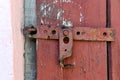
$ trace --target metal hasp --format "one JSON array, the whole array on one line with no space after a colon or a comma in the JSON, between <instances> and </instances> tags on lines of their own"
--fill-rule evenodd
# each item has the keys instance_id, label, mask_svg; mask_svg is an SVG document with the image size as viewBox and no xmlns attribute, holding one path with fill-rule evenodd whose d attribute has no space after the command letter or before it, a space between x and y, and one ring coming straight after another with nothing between
<instances>
[{"instance_id":1,"label":"metal hasp","mask_svg":"<svg viewBox=\"0 0 120 80\"><path fill-rule=\"evenodd\" d=\"M71 56L72 54L73 41L73 37L72 30L71 28L61 28L61 29L59 33L59 62L61 67L70 67L74 65L72 64L63 64L65 58L67 58Z\"/></svg>"},{"instance_id":2,"label":"metal hasp","mask_svg":"<svg viewBox=\"0 0 120 80\"><path fill-rule=\"evenodd\" d=\"M61 27L59 26L55 27L47 25L46 26L42 26L30 27L32 28L28 27L24 28L24 31L23 29L25 36L26 36L30 38L43 39L49 40L50 39L59 39L59 63L61 67L70 67L75 65L73 64L64 64L64 61L65 59L70 57L71 55L72 57L72 52L73 42L74 40L87 41L114 41L114 38L115 34L114 29L110 28L97 28L81 27L63 27L65 26Z\"/></svg>"}]
</instances>

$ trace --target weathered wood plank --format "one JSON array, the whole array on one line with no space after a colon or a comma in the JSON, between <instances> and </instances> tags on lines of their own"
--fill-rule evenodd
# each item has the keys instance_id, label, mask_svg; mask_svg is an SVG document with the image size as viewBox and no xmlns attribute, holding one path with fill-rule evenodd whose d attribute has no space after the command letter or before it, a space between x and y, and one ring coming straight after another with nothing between
<instances>
[{"instance_id":1,"label":"weathered wood plank","mask_svg":"<svg viewBox=\"0 0 120 80\"><path fill-rule=\"evenodd\" d=\"M74 41L73 52L73 56L65 61L67 62L65 63L74 63L75 65L73 69L64 69L64 74L63 72L64 78L63 76L64 80L107 80L107 59L106 42L96 42ZM73 21L75 24L75 26L78 22L79 18L82 19L80 24L82 27L82 25L88 27L98 27L98 28L102 27L106 27L106 1L104 0L75 0L73 1L77 3L81 4L82 9L80 11L83 16L83 18L80 16L82 15L78 15L74 17L73 17ZM78 10L78 9L79 8L74 9L74 7L69 7L71 8L67 8L70 13L70 10L74 11ZM74 12L74 14L70 16L75 16L73 15L76 13L77 15L78 13L78 11L76 12ZM64 5L64 8L66 8L66 5ZM76 3L72 3L74 4Z\"/></svg>"},{"instance_id":2,"label":"weathered wood plank","mask_svg":"<svg viewBox=\"0 0 120 80\"><path fill-rule=\"evenodd\" d=\"M119 39L120 31L120 1L118 0L110 0L111 2L110 1L111 7L111 28L112 26L115 30L115 42L112 42L111 49L111 62L112 60L111 67L112 69L111 76L112 74L111 78L113 78L109 80L120 80L120 59L119 61L120 57L120 37Z\"/></svg>"},{"instance_id":3,"label":"weathered wood plank","mask_svg":"<svg viewBox=\"0 0 120 80\"><path fill-rule=\"evenodd\" d=\"M74 41L73 48L73 53L72 57L65 60L65 63L73 63L76 65L72 68L66 69L61 69L59 66L58 58L59 59L58 41L54 40L38 40L37 61L37 80L107 80L107 59L106 42L86 42ZM37 0L37 19L38 17L37 24L40 25L49 25L47 26L54 25L63 25L68 27L72 26L99 27L106 27L106 1L104 0L79 0L73 0L75 1L69 0Z\"/></svg>"}]
</instances>

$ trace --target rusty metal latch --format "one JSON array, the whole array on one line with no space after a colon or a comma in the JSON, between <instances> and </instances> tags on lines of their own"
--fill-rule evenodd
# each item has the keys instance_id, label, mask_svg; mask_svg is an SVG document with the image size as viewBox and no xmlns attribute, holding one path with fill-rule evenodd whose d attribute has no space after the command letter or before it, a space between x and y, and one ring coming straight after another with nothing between
<instances>
[{"instance_id":1,"label":"rusty metal latch","mask_svg":"<svg viewBox=\"0 0 120 80\"><path fill-rule=\"evenodd\" d=\"M61 67L70 67L75 65L73 64L64 64L64 59L68 58L68 57L72 56L72 50L73 44L73 40L89 41L114 41L114 36L115 34L114 29L110 28L97 28L81 27L69 27L71 28L65 27L60 27L44 26L37 26L35 27L28 27L24 28L24 35L30 38L45 39L49 40L50 39L59 39L59 63Z\"/></svg>"},{"instance_id":2,"label":"rusty metal latch","mask_svg":"<svg viewBox=\"0 0 120 80\"><path fill-rule=\"evenodd\" d=\"M64 28L60 30L59 35L59 53L60 57L59 55L60 66L63 67L73 66L75 64L63 64L65 58L67 58L71 56L72 54L73 41L73 37L72 30L71 28Z\"/></svg>"}]
</instances>

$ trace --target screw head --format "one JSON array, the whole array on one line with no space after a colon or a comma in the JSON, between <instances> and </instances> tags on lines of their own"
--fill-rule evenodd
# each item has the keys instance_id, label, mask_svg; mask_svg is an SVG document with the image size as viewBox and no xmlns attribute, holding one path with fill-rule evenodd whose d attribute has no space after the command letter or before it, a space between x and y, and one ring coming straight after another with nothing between
<instances>
[{"instance_id":1,"label":"screw head","mask_svg":"<svg viewBox=\"0 0 120 80\"><path fill-rule=\"evenodd\" d=\"M69 35L69 31L68 30L64 30L63 33L63 35L68 36Z\"/></svg>"}]
</instances>

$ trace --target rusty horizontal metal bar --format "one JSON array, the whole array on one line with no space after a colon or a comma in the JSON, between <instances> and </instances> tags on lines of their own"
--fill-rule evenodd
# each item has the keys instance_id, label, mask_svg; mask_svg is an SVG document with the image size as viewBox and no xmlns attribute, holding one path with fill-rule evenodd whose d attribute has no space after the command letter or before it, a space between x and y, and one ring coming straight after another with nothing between
<instances>
[{"instance_id":1,"label":"rusty horizontal metal bar","mask_svg":"<svg viewBox=\"0 0 120 80\"><path fill-rule=\"evenodd\" d=\"M114 29L110 28L95 28L81 27L75 27L73 30L74 40L81 40L94 41L114 41L114 33L115 35Z\"/></svg>"},{"instance_id":2,"label":"rusty horizontal metal bar","mask_svg":"<svg viewBox=\"0 0 120 80\"><path fill-rule=\"evenodd\" d=\"M76 40L91 41L114 41L115 32L113 28L97 28L83 27L71 27L73 35L73 39ZM27 35L32 38L43 39L59 39L59 35L61 28L62 27L50 27L45 26L41 27L36 27L37 31L38 32L34 35ZM34 28L33 30L35 30Z\"/></svg>"}]
</instances>

